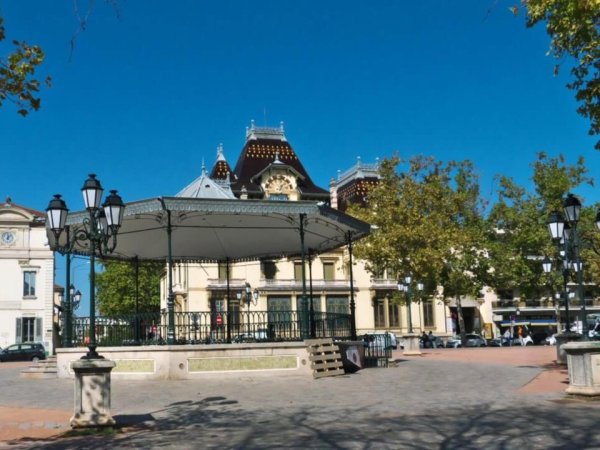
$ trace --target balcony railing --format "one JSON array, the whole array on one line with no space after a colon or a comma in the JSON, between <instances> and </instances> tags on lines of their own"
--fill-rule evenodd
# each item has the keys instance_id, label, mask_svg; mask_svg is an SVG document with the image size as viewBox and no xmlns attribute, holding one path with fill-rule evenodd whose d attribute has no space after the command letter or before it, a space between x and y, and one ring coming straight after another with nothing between
<instances>
[{"instance_id":1,"label":"balcony railing","mask_svg":"<svg viewBox=\"0 0 600 450\"><path fill-rule=\"evenodd\" d=\"M301 314L296 311L239 311L228 314L224 312L175 312L175 344L202 344L223 343L300 341L312 334L317 338L326 337L347 341L351 337L350 314L319 312ZM99 346L156 345L166 344L168 318L166 312L160 312L96 318L96 339ZM89 328L89 317L75 317L73 321L73 346L83 346L88 344Z\"/></svg>"},{"instance_id":2,"label":"balcony railing","mask_svg":"<svg viewBox=\"0 0 600 450\"><path fill-rule=\"evenodd\" d=\"M371 282L371 288L376 289L387 289L385 290L393 289L397 289L398 281L394 279L372 279Z\"/></svg>"},{"instance_id":3,"label":"balcony railing","mask_svg":"<svg viewBox=\"0 0 600 450\"><path fill-rule=\"evenodd\" d=\"M262 290L295 290L300 291L303 285L302 280L290 279L261 279L258 288ZM313 279L312 282L313 290L317 289L320 290L332 290L336 289L347 290L350 288L350 284L348 280L333 280ZM306 279L306 284L307 290L310 285L310 280Z\"/></svg>"},{"instance_id":4,"label":"balcony railing","mask_svg":"<svg viewBox=\"0 0 600 450\"><path fill-rule=\"evenodd\" d=\"M211 290L212 289L226 289L227 285L227 280L218 278L212 278L207 280L207 289ZM230 288L237 289L244 288L246 281L245 279L230 279L229 284Z\"/></svg>"}]
</instances>

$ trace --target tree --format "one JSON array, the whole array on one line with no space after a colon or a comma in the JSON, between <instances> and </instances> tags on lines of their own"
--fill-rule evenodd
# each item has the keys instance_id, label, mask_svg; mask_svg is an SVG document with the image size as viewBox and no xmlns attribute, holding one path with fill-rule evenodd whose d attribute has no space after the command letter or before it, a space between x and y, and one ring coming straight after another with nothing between
<instances>
[{"instance_id":1,"label":"tree","mask_svg":"<svg viewBox=\"0 0 600 450\"><path fill-rule=\"evenodd\" d=\"M368 237L356 244L356 256L366 261L366 269L376 276L384 271L400 278L410 272L414 280L423 281L429 292L437 291L437 286L444 286L444 296L452 295L456 297L477 293L481 283L478 273L483 264L480 249L485 247L480 240L485 235L482 231L482 204L479 194L479 183L473 165L468 161L443 163L430 157L416 156L407 161L408 169L400 174L398 168L403 162L398 156L381 162L379 183L369 194L367 208L352 204L348 212L376 226L377 230ZM405 301L405 297L396 292L395 297L398 301Z\"/></svg>"},{"instance_id":2,"label":"tree","mask_svg":"<svg viewBox=\"0 0 600 450\"><path fill-rule=\"evenodd\" d=\"M32 110L37 111L40 107L41 101L37 94L39 92L41 85L40 81L35 77L37 68L41 65L44 59L44 53L40 47L36 45L30 45L23 41L13 40L14 50L5 57L0 57L0 107L8 100L16 105L18 109L17 112L25 117ZM0 42L6 38L3 17L0 16ZM45 80L45 85L50 86L51 80L49 76Z\"/></svg>"},{"instance_id":3,"label":"tree","mask_svg":"<svg viewBox=\"0 0 600 450\"><path fill-rule=\"evenodd\" d=\"M587 171L582 157L573 165L567 164L563 155L551 159L544 153L538 153L536 161L532 164L534 189L533 193L516 184L510 177L499 176L498 200L494 205L487 219L487 230L489 238L489 254L491 269L487 276L487 284L498 292L507 289L516 289L525 298L539 297L547 291L548 279L543 273L541 259L546 255L556 255L556 249L550 238L546 224L550 212L557 210L562 212L562 205L565 195L583 183L593 183L586 175ZM551 280L554 284L560 284L559 279Z\"/></svg>"},{"instance_id":4,"label":"tree","mask_svg":"<svg viewBox=\"0 0 600 450\"><path fill-rule=\"evenodd\" d=\"M541 23L545 23L547 32L551 38L550 53L558 60L562 60L567 56L574 58L574 64L571 70L573 81L566 86L576 92L576 98L580 103L578 113L591 120L590 135L600 135L600 2L596 0L521 0L522 4L526 11L526 23L529 28ZM515 14L519 11L519 7L511 7ZM600 149L600 141L595 144L595 149ZM560 68L556 65L555 72Z\"/></svg>"},{"instance_id":5,"label":"tree","mask_svg":"<svg viewBox=\"0 0 600 450\"><path fill-rule=\"evenodd\" d=\"M103 261L104 271L96 275L97 301L101 315L106 316L135 313L136 309L136 273L135 262L109 261ZM164 262L140 262L138 279L139 297L138 311L141 313L146 312L157 312L160 308L160 276L165 267Z\"/></svg>"}]
</instances>

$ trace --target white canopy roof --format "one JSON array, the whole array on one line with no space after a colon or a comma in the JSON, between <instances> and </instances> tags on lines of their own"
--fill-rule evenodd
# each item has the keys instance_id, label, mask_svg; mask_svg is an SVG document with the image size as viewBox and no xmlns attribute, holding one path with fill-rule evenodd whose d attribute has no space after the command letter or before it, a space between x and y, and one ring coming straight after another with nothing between
<instances>
[{"instance_id":1,"label":"white canopy roof","mask_svg":"<svg viewBox=\"0 0 600 450\"><path fill-rule=\"evenodd\" d=\"M304 249L316 253L321 253L347 244L349 238L354 241L368 235L370 228L368 224L324 205L309 201L231 200L165 197L132 202L126 205L123 223L117 237L116 250L107 257L126 260L137 258L141 260L168 260L169 252L167 227L171 223L171 255L173 260L202 261L232 261L300 255L302 251L300 236L300 220L304 217ZM67 221L72 236L89 216L86 211L70 213ZM73 253L89 255L89 241L76 242ZM55 248L55 238L50 230L48 234L52 248ZM67 233L63 232L59 244L65 246Z\"/></svg>"}]
</instances>

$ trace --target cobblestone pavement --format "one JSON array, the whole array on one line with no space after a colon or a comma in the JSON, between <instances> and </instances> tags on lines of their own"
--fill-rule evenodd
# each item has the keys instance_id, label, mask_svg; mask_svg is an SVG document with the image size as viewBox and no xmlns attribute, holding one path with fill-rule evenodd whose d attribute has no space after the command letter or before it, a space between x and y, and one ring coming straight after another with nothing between
<instances>
[{"instance_id":1,"label":"cobblestone pavement","mask_svg":"<svg viewBox=\"0 0 600 450\"><path fill-rule=\"evenodd\" d=\"M401 350L394 353L394 362L389 368L367 369L354 374L315 380L308 376L214 375L198 380L176 381L137 381L113 380L112 413L119 426L114 432L84 436L64 436L73 407L73 380L28 380L19 378L19 366L6 364L0 366L2 393L0 400L0 448L77 449L159 449L223 448L228 449L325 448L338 449L600 449L600 433L593 431L600 419L600 401L566 398L567 374L563 367L554 365L555 349L547 347L472 349L431 349L416 357L403 357Z\"/></svg>"}]
</instances>

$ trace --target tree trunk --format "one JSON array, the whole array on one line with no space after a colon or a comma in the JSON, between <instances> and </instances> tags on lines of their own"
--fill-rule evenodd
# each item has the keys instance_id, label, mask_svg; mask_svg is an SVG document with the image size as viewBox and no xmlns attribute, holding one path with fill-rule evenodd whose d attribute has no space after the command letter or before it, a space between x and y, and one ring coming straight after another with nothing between
<instances>
[{"instance_id":1,"label":"tree trunk","mask_svg":"<svg viewBox=\"0 0 600 450\"><path fill-rule=\"evenodd\" d=\"M461 300L460 296L457 296L457 309L458 321L460 330L461 342L462 347L464 348L466 344L466 333L462 309Z\"/></svg>"}]
</instances>

